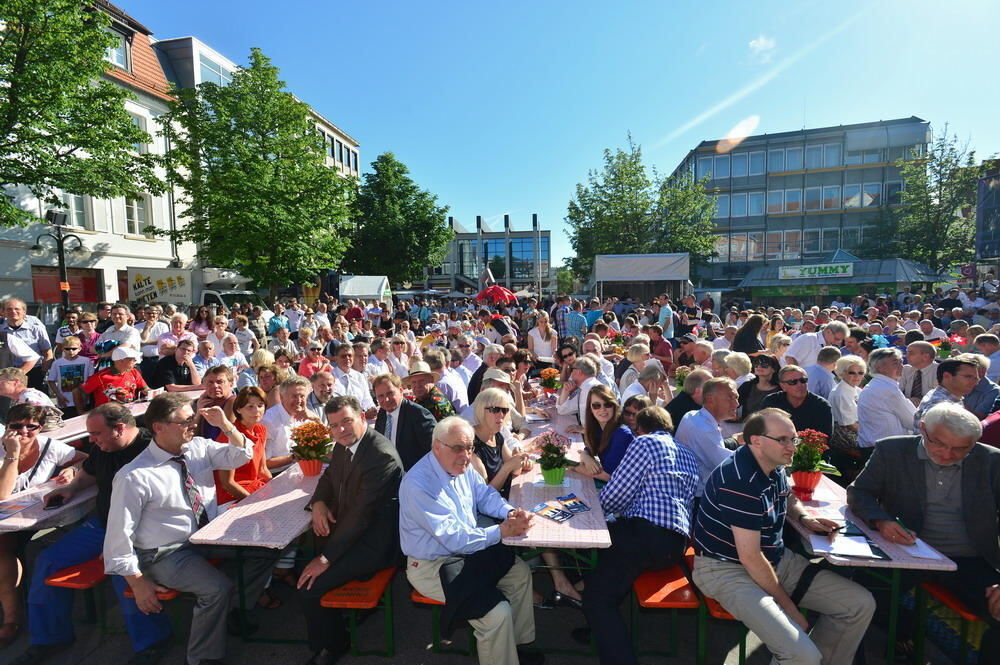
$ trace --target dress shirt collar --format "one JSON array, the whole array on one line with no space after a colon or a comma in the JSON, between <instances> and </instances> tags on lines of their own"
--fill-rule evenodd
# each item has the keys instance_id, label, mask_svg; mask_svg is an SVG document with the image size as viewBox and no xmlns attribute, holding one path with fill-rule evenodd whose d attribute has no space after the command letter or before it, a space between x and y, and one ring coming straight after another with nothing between
<instances>
[{"instance_id":1,"label":"dress shirt collar","mask_svg":"<svg viewBox=\"0 0 1000 665\"><path fill-rule=\"evenodd\" d=\"M869 385L876 383L890 384L898 390L898 383L893 379L885 375L881 374L873 374L872 379Z\"/></svg>"},{"instance_id":2,"label":"dress shirt collar","mask_svg":"<svg viewBox=\"0 0 1000 665\"><path fill-rule=\"evenodd\" d=\"M347 450L351 453L351 459L353 460L357 453L357 451L361 441L360 437L355 443L350 446L347 446Z\"/></svg>"},{"instance_id":3,"label":"dress shirt collar","mask_svg":"<svg viewBox=\"0 0 1000 665\"><path fill-rule=\"evenodd\" d=\"M342 371L337 365L333 365L333 373L336 379L340 379L346 376L350 378L354 369L349 368L347 372Z\"/></svg>"},{"instance_id":4,"label":"dress shirt collar","mask_svg":"<svg viewBox=\"0 0 1000 665\"><path fill-rule=\"evenodd\" d=\"M189 446L190 442L182 445L179 453L175 454L167 451L159 446L155 438L147 448L146 451L152 458L156 466L160 466L170 461L174 457L179 456L184 456Z\"/></svg>"}]
</instances>

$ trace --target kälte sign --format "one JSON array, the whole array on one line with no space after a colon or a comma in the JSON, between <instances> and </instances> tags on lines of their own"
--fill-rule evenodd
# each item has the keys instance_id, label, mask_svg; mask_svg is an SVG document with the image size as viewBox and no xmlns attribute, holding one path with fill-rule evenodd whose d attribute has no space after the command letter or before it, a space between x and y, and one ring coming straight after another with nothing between
<instances>
[{"instance_id":1,"label":"k\u00e4lte sign","mask_svg":"<svg viewBox=\"0 0 1000 665\"><path fill-rule=\"evenodd\" d=\"M849 277L853 276L853 263L845 263L841 264L823 264L788 266L779 266L779 279L809 279Z\"/></svg>"}]
</instances>

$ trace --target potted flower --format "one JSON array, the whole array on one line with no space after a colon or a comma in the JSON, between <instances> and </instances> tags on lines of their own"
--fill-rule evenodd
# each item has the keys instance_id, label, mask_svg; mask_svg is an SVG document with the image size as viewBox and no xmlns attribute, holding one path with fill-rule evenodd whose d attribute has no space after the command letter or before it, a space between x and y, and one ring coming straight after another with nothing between
<instances>
[{"instance_id":1,"label":"potted flower","mask_svg":"<svg viewBox=\"0 0 1000 665\"><path fill-rule=\"evenodd\" d=\"M327 427L316 421L309 421L292 429L290 435L294 444L290 450L305 476L316 476L321 472L323 463L329 455L333 444Z\"/></svg>"},{"instance_id":2,"label":"potted flower","mask_svg":"<svg viewBox=\"0 0 1000 665\"><path fill-rule=\"evenodd\" d=\"M810 501L823 473L840 476L840 472L835 467L824 460L823 455L829 446L827 445L828 435L812 429L808 429L797 432L800 442L792 458L789 470L793 481L793 491L801 501Z\"/></svg>"},{"instance_id":3,"label":"potted flower","mask_svg":"<svg viewBox=\"0 0 1000 665\"><path fill-rule=\"evenodd\" d=\"M692 370L691 367L682 365L675 368L675 387L682 389L685 380Z\"/></svg>"},{"instance_id":4,"label":"potted flower","mask_svg":"<svg viewBox=\"0 0 1000 665\"><path fill-rule=\"evenodd\" d=\"M578 464L566 458L566 453L571 445L569 439L553 431L549 431L536 438L535 445L540 452L539 462L544 480L546 485L562 485L566 467L574 466Z\"/></svg>"},{"instance_id":5,"label":"potted flower","mask_svg":"<svg viewBox=\"0 0 1000 665\"><path fill-rule=\"evenodd\" d=\"M549 393L553 393L557 391L561 388L560 371L554 368L546 368L541 370L540 375L541 380L540 384L544 391Z\"/></svg>"}]
</instances>

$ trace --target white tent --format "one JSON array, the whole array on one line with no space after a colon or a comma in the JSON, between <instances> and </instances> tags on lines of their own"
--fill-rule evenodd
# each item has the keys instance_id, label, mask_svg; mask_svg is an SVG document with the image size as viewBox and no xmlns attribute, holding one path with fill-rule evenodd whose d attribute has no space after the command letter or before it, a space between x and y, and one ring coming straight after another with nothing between
<instances>
[{"instance_id":1,"label":"white tent","mask_svg":"<svg viewBox=\"0 0 1000 665\"><path fill-rule=\"evenodd\" d=\"M673 253L671 254L643 254L599 255L595 256L593 282L676 281L689 280L690 268L689 253Z\"/></svg>"},{"instance_id":2,"label":"white tent","mask_svg":"<svg viewBox=\"0 0 1000 665\"><path fill-rule=\"evenodd\" d=\"M392 294L388 278L384 276L352 275L343 275L340 281L340 301L348 298L370 300L374 299L384 302L391 302Z\"/></svg>"}]
</instances>

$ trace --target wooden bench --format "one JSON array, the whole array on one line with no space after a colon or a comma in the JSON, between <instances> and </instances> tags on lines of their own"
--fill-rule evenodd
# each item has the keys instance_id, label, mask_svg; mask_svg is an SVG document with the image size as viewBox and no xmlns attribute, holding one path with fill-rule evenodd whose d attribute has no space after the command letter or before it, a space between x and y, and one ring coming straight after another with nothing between
<instances>
[{"instance_id":1,"label":"wooden bench","mask_svg":"<svg viewBox=\"0 0 1000 665\"><path fill-rule=\"evenodd\" d=\"M103 633L103 612L98 613L97 608L95 589L100 583L107 579L104 567L103 557L99 556L94 558L57 571L45 579L45 584L49 586L84 591L87 622L93 623L99 620Z\"/></svg>"},{"instance_id":2,"label":"wooden bench","mask_svg":"<svg viewBox=\"0 0 1000 665\"><path fill-rule=\"evenodd\" d=\"M323 607L348 610L348 615L352 655L376 655L394 657L395 651L391 584L397 568L388 568L379 571L367 580L351 582L325 593L320 602ZM359 640L357 632L357 611L362 610L370 610L380 608L384 610L385 634L385 649L381 651L373 650L362 651L358 648Z\"/></svg>"},{"instance_id":3,"label":"wooden bench","mask_svg":"<svg viewBox=\"0 0 1000 665\"><path fill-rule=\"evenodd\" d=\"M473 629L470 624L468 633L469 649L461 649L443 646L443 640L441 639L440 610L444 603L425 596L412 588L409 600L415 604L431 606L432 612L432 638L431 651L435 653L448 653L475 656L476 652L476 641Z\"/></svg>"}]
</instances>

